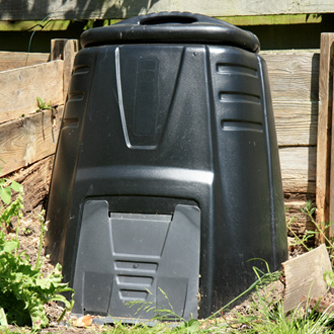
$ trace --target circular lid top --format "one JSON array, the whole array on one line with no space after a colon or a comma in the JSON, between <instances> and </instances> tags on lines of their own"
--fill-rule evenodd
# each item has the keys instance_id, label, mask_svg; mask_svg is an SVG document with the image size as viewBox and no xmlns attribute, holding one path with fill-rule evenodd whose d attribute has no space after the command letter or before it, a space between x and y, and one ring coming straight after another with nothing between
<instances>
[{"instance_id":1,"label":"circular lid top","mask_svg":"<svg viewBox=\"0 0 334 334\"><path fill-rule=\"evenodd\" d=\"M186 44L193 43L227 45L239 47L252 52L258 52L260 48L260 44L258 38L252 33L220 20L202 15L183 12L164 12L139 16L124 20L114 25L89 29L82 33L80 40L83 48L91 46L97 46L109 44L150 43L181 43Z\"/></svg>"}]
</instances>

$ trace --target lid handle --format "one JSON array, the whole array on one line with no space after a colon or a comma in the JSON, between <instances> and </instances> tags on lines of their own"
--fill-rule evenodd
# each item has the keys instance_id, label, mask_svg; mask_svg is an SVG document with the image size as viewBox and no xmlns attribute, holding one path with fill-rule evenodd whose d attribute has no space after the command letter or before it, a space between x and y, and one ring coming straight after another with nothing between
<instances>
[{"instance_id":1,"label":"lid handle","mask_svg":"<svg viewBox=\"0 0 334 334\"><path fill-rule=\"evenodd\" d=\"M169 15L156 15L148 17L146 17L140 20L139 24L142 25L146 25L167 24L174 24L172 23L181 24L190 24L196 22L198 22L198 19L196 17L187 15L175 15L171 14Z\"/></svg>"}]
</instances>

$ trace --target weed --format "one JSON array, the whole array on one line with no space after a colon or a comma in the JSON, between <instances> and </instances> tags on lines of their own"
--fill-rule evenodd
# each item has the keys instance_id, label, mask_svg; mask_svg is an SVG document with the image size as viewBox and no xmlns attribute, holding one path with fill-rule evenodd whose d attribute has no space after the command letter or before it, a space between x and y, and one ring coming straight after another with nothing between
<instances>
[{"instance_id":1,"label":"weed","mask_svg":"<svg viewBox=\"0 0 334 334\"><path fill-rule=\"evenodd\" d=\"M294 237L293 243L292 246L302 246L306 251L310 251L312 249L308 246L307 245L309 241L314 235L314 231L311 231L307 230L303 235L301 238L295 233L291 227L291 225L295 220L297 218L293 217L288 221L287 227L290 232Z\"/></svg>"},{"instance_id":2,"label":"weed","mask_svg":"<svg viewBox=\"0 0 334 334\"><path fill-rule=\"evenodd\" d=\"M12 191L19 192L19 193L22 192L22 186L18 183L15 181L10 180L7 178L1 178L0 181L0 198L2 202L6 205L10 204L12 196ZM4 162L1 159L0 160L0 161ZM0 170L1 172L1 167Z\"/></svg>"},{"instance_id":3,"label":"weed","mask_svg":"<svg viewBox=\"0 0 334 334\"><path fill-rule=\"evenodd\" d=\"M37 111L46 110L50 110L52 109L51 105L51 101L49 101L49 103L44 102L42 98L41 97L37 97L37 103L38 107Z\"/></svg>"},{"instance_id":4,"label":"weed","mask_svg":"<svg viewBox=\"0 0 334 334\"><path fill-rule=\"evenodd\" d=\"M272 291L264 289L271 280L266 279L270 277L270 273L268 272L265 280L262 280L263 276L258 278L259 284L256 285L255 292L251 295L249 307L246 314L233 312L231 320L227 321L230 329L229 333L240 333L240 332L252 334L259 333L286 334L309 333L309 334L326 333L334 333L331 327L333 320L333 315L326 310L322 313L317 313L316 308L310 309L308 301L304 307L301 305L289 313L285 313L282 302L271 298ZM277 276L273 275L273 281Z\"/></svg>"},{"instance_id":5,"label":"weed","mask_svg":"<svg viewBox=\"0 0 334 334\"><path fill-rule=\"evenodd\" d=\"M287 225L289 231L293 234L294 238L294 245L301 245L308 251L312 250L313 247L307 246L307 241L314 237L318 240L324 240L331 260L332 266L334 262L334 242L332 238L328 237L326 231L329 229L333 222L327 223L326 224L322 223L319 225L314 218L314 214L316 209L313 205L311 201L308 201L305 206L301 211L307 216L315 227L315 231L309 230L305 233L301 238L294 233L290 226L294 219L293 217Z\"/></svg>"},{"instance_id":6,"label":"weed","mask_svg":"<svg viewBox=\"0 0 334 334\"><path fill-rule=\"evenodd\" d=\"M154 315L151 319L139 321L138 323L130 327L119 322L114 325L111 331L108 330L106 333L118 333L171 333L175 334L210 333L221 333L222 327L226 327L226 324L219 324L211 319L200 320L194 319L187 320L175 313L175 312L165 292L159 287L160 292L166 300L166 304L168 308L157 308L155 302L148 302L137 300L126 303L130 308L132 307L139 306L135 314L138 314L139 311L143 311L148 313L153 311Z\"/></svg>"},{"instance_id":7,"label":"weed","mask_svg":"<svg viewBox=\"0 0 334 334\"><path fill-rule=\"evenodd\" d=\"M247 329L242 332L247 333L281 333L285 334L314 333L334 333L329 327L333 317L325 312L321 314L316 313L315 311L307 312L304 311L300 308L296 308L291 314L286 314L281 303L270 306L265 298L257 291L256 296L252 301L251 307L249 311L249 315L244 315L238 314L236 321L241 323L247 326Z\"/></svg>"},{"instance_id":8,"label":"weed","mask_svg":"<svg viewBox=\"0 0 334 334\"><path fill-rule=\"evenodd\" d=\"M48 325L48 320L43 306L50 301L59 301L65 304L65 311L71 309L73 301L68 301L61 293L73 290L68 287L68 284L62 283L61 266L58 264L50 274L45 277L40 270L41 264L40 256L41 252L43 235L45 230L44 219L40 217L41 228L41 232L38 256L37 262L34 268L29 262L29 256L20 250L20 244L18 239L19 227L19 221L22 215L23 201L23 192L22 187L17 183L8 183L8 180L1 179L0 183L2 191L0 195L3 205L3 209L0 215L0 221L7 226L13 218L17 218L16 229L16 235L10 238L4 231L0 230L0 322L2 326L6 326L10 323L20 326L27 325L32 325L33 329L39 329ZM15 200L11 200L12 196L12 190L19 192Z\"/></svg>"}]
</instances>

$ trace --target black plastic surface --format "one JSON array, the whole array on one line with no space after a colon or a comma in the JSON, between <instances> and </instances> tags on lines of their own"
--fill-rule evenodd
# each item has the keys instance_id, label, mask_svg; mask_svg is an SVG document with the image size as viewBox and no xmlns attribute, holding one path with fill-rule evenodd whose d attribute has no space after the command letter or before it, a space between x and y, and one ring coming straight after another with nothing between
<instances>
[{"instance_id":1,"label":"black plastic surface","mask_svg":"<svg viewBox=\"0 0 334 334\"><path fill-rule=\"evenodd\" d=\"M193 250L199 254L199 287L200 296L198 317L207 317L251 285L255 279L253 266L265 269L263 261L248 261L254 258L260 258L268 262L271 270L276 270L287 257L287 245L282 185L276 136L266 67L262 57L246 48L224 45L201 44L200 39L195 43L169 43L131 44L128 39L125 44L88 47L80 51L76 57L57 150L51 185L47 217L50 222L47 237L47 250L53 261L62 263L64 278L73 286L79 268L86 266L88 285L105 281L106 294L110 295L113 273L107 270L96 272L88 268L94 265L93 261L82 264L79 253L82 230L89 219L83 213L87 199L105 202L111 212L130 214L145 214L172 215L178 205L199 207L200 213L200 247ZM97 234L102 232L101 221L94 221ZM81 291L77 292L78 304L85 293ZM137 257L145 258L139 247ZM194 274L186 269L185 276ZM106 299L101 305L108 305ZM112 266L112 261L105 266Z\"/></svg>"},{"instance_id":2,"label":"black plastic surface","mask_svg":"<svg viewBox=\"0 0 334 334\"><path fill-rule=\"evenodd\" d=\"M200 238L200 211L197 206L181 205L176 205L173 215L141 214L109 212L110 208L106 200L87 200L84 205L73 286L77 293L76 302L72 311L75 314L96 314L117 317L149 319L154 316L154 311L138 310L142 303L130 308L126 303L137 300L148 303L155 303L158 308L173 310L180 316L190 319L191 315L197 315L197 308ZM164 293L168 296L166 300Z\"/></svg>"},{"instance_id":3,"label":"black plastic surface","mask_svg":"<svg viewBox=\"0 0 334 334\"><path fill-rule=\"evenodd\" d=\"M182 12L163 12L143 16L139 16L125 20L112 26L96 28L87 30L81 35L81 43L82 47L95 46L109 44L138 43L179 43L183 44L196 43L227 45L239 47L257 53L260 49L260 44L258 38L250 32L239 28L221 20L197 14Z\"/></svg>"}]
</instances>

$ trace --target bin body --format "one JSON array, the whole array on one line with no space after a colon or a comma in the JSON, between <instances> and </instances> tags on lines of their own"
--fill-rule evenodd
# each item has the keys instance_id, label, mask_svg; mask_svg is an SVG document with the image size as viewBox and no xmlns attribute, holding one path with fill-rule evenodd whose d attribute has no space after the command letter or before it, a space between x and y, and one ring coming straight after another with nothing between
<instances>
[{"instance_id":1,"label":"bin body","mask_svg":"<svg viewBox=\"0 0 334 334\"><path fill-rule=\"evenodd\" d=\"M136 306L129 308L126 302L138 300L158 308L169 308L171 303L175 313L188 319L191 317L207 317L254 283L253 266L264 268L262 261L248 261L256 257L265 260L273 271L287 258L285 214L276 136L266 66L258 51L257 39L249 33L249 46L242 40L236 41L227 34L239 30L231 25L226 33L229 39L220 43L214 40L205 43L203 36L172 38L179 26L194 27L200 20L205 22L203 30L222 23L194 14L155 14L124 21L122 24L82 36L83 49L76 56L55 159L46 218L50 221L47 235L47 251L53 261L62 263L64 280L69 282L75 290L74 314L97 314L116 318L150 318L154 313L142 310L135 314ZM162 42L158 42L154 33L146 31L134 36L130 28L137 28L137 22L154 18L144 28L163 29ZM142 39L148 33L146 44Z\"/></svg>"}]
</instances>

